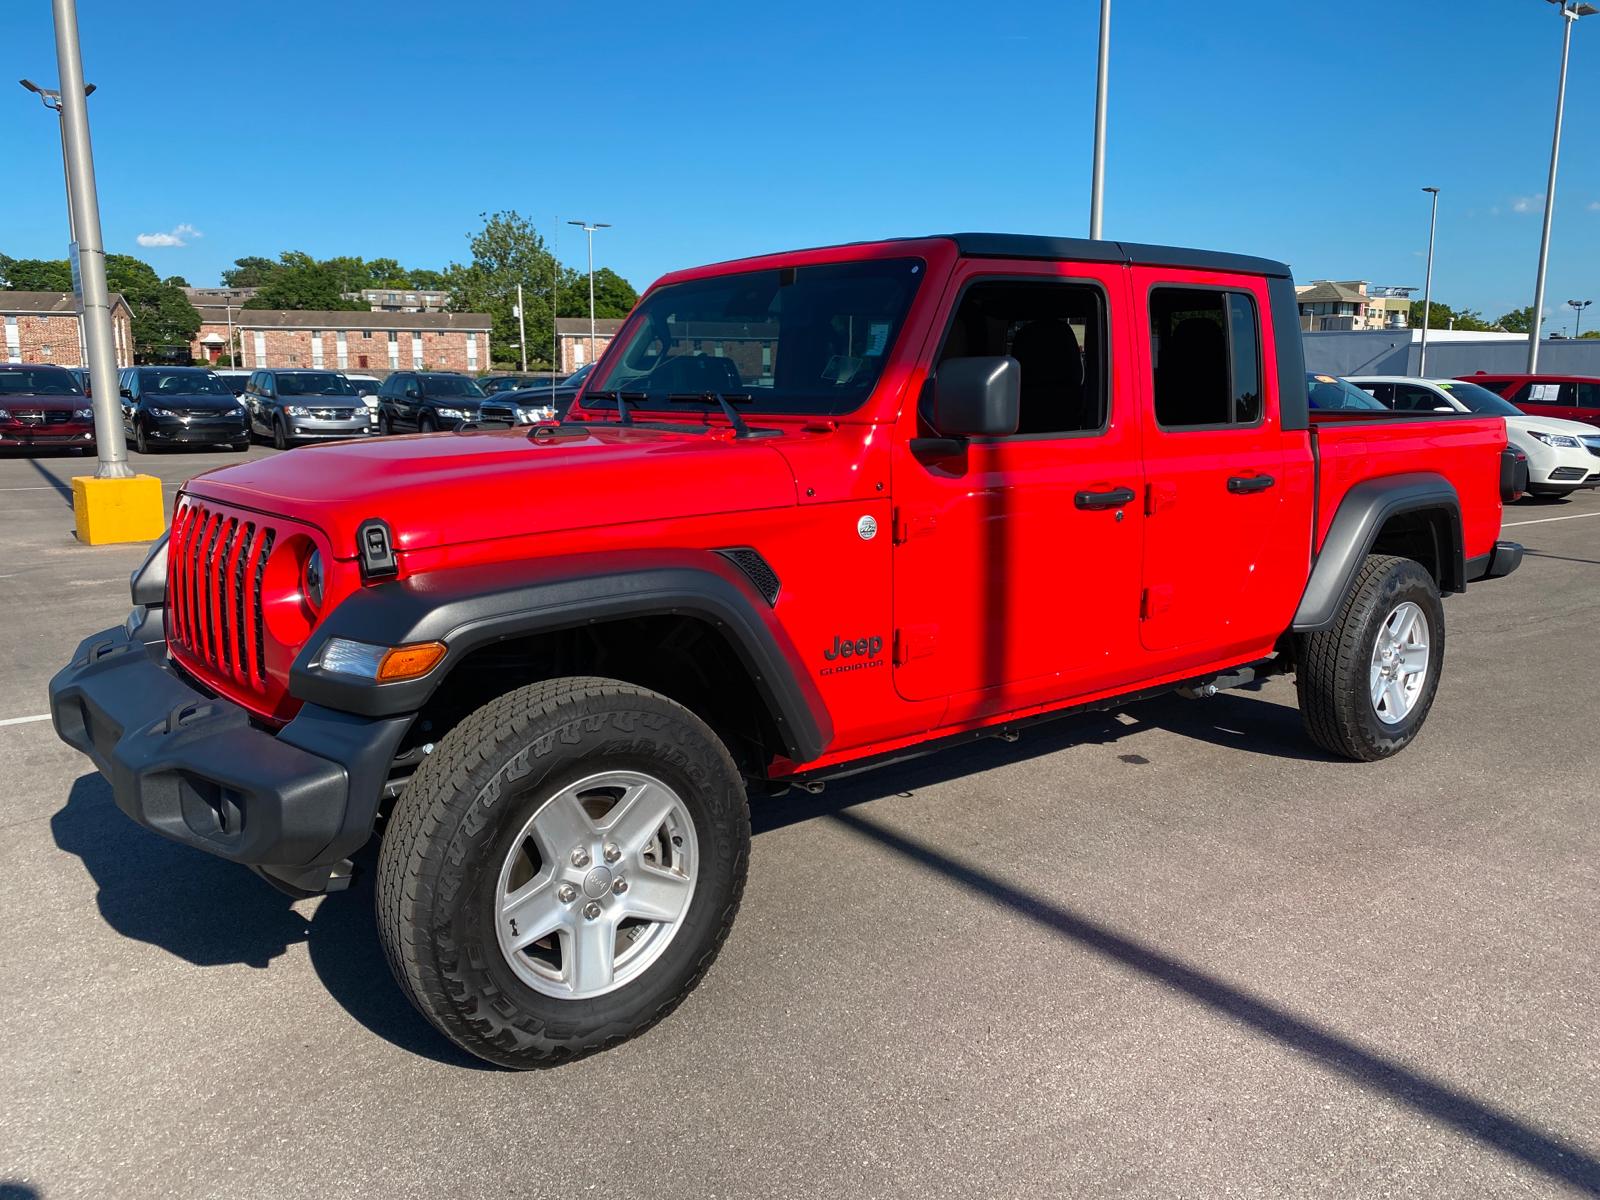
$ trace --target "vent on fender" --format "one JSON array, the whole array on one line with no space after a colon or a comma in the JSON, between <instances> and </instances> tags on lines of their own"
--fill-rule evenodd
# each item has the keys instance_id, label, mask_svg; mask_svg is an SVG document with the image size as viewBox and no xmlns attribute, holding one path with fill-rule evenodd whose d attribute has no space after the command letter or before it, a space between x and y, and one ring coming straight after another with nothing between
<instances>
[{"instance_id":1,"label":"vent on fender","mask_svg":"<svg viewBox=\"0 0 1600 1200\"><path fill-rule=\"evenodd\" d=\"M716 552L738 567L750 580L770 606L775 605L781 589L781 582L772 568L756 549L746 547L720 549Z\"/></svg>"}]
</instances>

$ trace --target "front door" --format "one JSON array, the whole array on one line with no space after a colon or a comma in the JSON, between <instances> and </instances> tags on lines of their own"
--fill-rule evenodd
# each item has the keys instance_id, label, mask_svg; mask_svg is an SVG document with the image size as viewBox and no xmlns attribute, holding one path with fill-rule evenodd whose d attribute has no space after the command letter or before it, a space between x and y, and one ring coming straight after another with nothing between
<instances>
[{"instance_id":1,"label":"front door","mask_svg":"<svg viewBox=\"0 0 1600 1200\"><path fill-rule=\"evenodd\" d=\"M1306 530L1290 525L1306 513L1289 502L1274 372L1262 330L1262 315L1270 311L1263 279L1140 267L1131 273L1143 327L1141 377L1150 401L1142 406L1144 464L1147 484L1140 639L1147 651L1175 662L1187 655L1170 653L1191 646L1195 655L1216 660L1269 641L1282 629L1284 595L1304 584Z\"/></svg>"},{"instance_id":2,"label":"front door","mask_svg":"<svg viewBox=\"0 0 1600 1200\"><path fill-rule=\"evenodd\" d=\"M1091 689L1136 653L1142 477L1131 374L1121 367L1129 341L1122 266L984 262L968 263L952 281L933 359L936 364L960 357L1011 355L1021 365L1021 417L1016 435L967 441L957 452L919 449L904 435L895 446L894 587L896 688L907 699L951 698L947 722L1056 701ZM918 414L919 433L934 432Z\"/></svg>"}]
</instances>

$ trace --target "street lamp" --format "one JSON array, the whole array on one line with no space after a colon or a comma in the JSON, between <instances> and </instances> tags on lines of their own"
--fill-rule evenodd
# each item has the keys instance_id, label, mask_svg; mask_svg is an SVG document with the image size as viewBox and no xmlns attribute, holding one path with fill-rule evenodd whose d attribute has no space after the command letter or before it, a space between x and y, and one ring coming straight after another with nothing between
<instances>
[{"instance_id":1,"label":"street lamp","mask_svg":"<svg viewBox=\"0 0 1600 1200\"><path fill-rule=\"evenodd\" d=\"M1564 109L1565 89L1572 28L1579 18L1600 12L1595 4L1573 0L1547 0L1557 5L1563 18L1563 44L1558 80L1558 90L1535 292L1530 322L1527 374L1537 374L1540 327L1542 320L1546 276Z\"/></svg>"},{"instance_id":2,"label":"street lamp","mask_svg":"<svg viewBox=\"0 0 1600 1200\"><path fill-rule=\"evenodd\" d=\"M592 357L596 352L596 339L594 279L593 235L596 230L611 227L610 223L589 223L579 220L570 220L566 223L583 228L588 236L589 311L590 319L590 334L589 351Z\"/></svg>"},{"instance_id":3,"label":"street lamp","mask_svg":"<svg viewBox=\"0 0 1600 1200\"><path fill-rule=\"evenodd\" d=\"M1090 239L1101 239L1102 233L1104 174L1104 157L1108 95L1108 68L1111 0L1101 0L1096 101L1091 194Z\"/></svg>"},{"instance_id":4,"label":"street lamp","mask_svg":"<svg viewBox=\"0 0 1600 1200\"><path fill-rule=\"evenodd\" d=\"M1578 338L1580 334L1582 311L1591 304L1592 300L1581 300L1569 299L1566 303L1575 310L1574 339Z\"/></svg>"},{"instance_id":5,"label":"street lamp","mask_svg":"<svg viewBox=\"0 0 1600 1200\"><path fill-rule=\"evenodd\" d=\"M1418 374L1426 378L1427 350L1427 341L1431 315L1431 282L1433 263L1439 187L1423 187L1423 192L1431 194L1430 230L1425 278L1424 308Z\"/></svg>"}]
</instances>

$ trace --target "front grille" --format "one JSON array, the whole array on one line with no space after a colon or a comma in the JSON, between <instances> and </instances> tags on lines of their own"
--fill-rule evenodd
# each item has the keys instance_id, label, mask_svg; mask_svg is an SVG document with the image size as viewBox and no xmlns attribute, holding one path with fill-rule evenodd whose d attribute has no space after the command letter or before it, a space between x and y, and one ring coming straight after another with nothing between
<instances>
[{"instance_id":1,"label":"front grille","mask_svg":"<svg viewBox=\"0 0 1600 1200\"><path fill-rule=\"evenodd\" d=\"M200 661L217 674L255 691L265 691L267 680L262 580L278 531L257 519L226 513L193 501L185 501L175 516L170 537L168 570L169 636L192 658Z\"/></svg>"},{"instance_id":2,"label":"front grille","mask_svg":"<svg viewBox=\"0 0 1600 1200\"><path fill-rule=\"evenodd\" d=\"M350 420L355 415L353 410L344 408L313 408L308 411L313 418L321 420Z\"/></svg>"},{"instance_id":3,"label":"front grille","mask_svg":"<svg viewBox=\"0 0 1600 1200\"><path fill-rule=\"evenodd\" d=\"M14 417L23 424L36 425L58 425L68 423L72 418L72 413L66 410L19 410L14 412Z\"/></svg>"}]
</instances>

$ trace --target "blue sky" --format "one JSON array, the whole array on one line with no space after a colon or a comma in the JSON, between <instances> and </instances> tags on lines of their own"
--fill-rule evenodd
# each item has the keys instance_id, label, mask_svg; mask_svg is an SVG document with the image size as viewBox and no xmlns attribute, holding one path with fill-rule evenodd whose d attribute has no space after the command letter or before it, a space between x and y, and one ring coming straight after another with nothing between
<instances>
[{"instance_id":1,"label":"blue sky","mask_svg":"<svg viewBox=\"0 0 1600 1200\"><path fill-rule=\"evenodd\" d=\"M87 72L107 245L205 285L237 255L295 250L396 257L408 265L440 267L464 254L480 212L515 207L549 234L559 216L613 222L596 240L597 258L641 286L670 268L756 252L877 236L970 229L1082 234L1087 231L1097 0L989 5L873 2L611 4L358 2L226 4L203 24L193 4L80 0ZM1559 51L1560 17L1542 0L1204 4L1121 0L1114 13L1106 236L1235 250L1288 259L1301 279L1328 276L1421 286L1427 230L1426 183L1442 187L1435 297L1494 315L1531 301ZM1600 16L1576 27L1547 305L1600 293ZM0 252L62 256L66 239L56 131L34 97L12 84L0 92L7 170L0 196ZM0 78L56 82L49 4L7 4ZM560 256L581 266L581 232L561 225ZM175 232L184 245L140 247L137 236Z\"/></svg>"}]
</instances>

